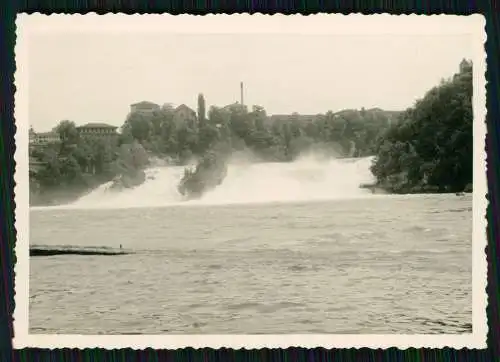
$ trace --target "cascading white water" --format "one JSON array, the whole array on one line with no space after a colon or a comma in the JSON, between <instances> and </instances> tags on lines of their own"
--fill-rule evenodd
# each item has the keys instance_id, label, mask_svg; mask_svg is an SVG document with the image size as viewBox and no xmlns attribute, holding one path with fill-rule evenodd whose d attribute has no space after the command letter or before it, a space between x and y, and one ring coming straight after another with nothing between
<instances>
[{"instance_id":1,"label":"cascading white water","mask_svg":"<svg viewBox=\"0 0 500 362\"><path fill-rule=\"evenodd\" d=\"M373 176L369 169L372 158L352 159L340 159L320 160L313 157L307 157L292 163L273 163L229 164L227 176L222 184L204 195L200 200L184 201L178 192L177 187L183 174L184 167L158 167L147 170L147 179L145 183L135 188L118 191L109 190L110 183L104 185L64 208L110 208L153 207L175 205L194 205L248 203L263 202L291 202L296 201L340 199L366 197L371 194L370 191L359 187L362 183L369 183L373 181Z\"/></svg>"},{"instance_id":2,"label":"cascading white water","mask_svg":"<svg viewBox=\"0 0 500 362\"><path fill-rule=\"evenodd\" d=\"M346 159L318 160L309 156L292 163L267 163L247 165L234 165L229 167L228 175L221 186L204 195L200 203L216 204L233 203L296 201L355 198L371 194L368 190L360 188L360 184L373 182L373 177L369 169L371 162L371 158L357 159Z\"/></svg>"},{"instance_id":3,"label":"cascading white water","mask_svg":"<svg viewBox=\"0 0 500 362\"><path fill-rule=\"evenodd\" d=\"M120 208L137 207L160 206L179 203L182 202L182 197L177 190L177 186L183 175L184 167L164 167L157 167L146 170L146 181L140 186L119 191L110 189L112 182L104 184L89 194L81 198L69 206L77 208Z\"/></svg>"}]
</instances>

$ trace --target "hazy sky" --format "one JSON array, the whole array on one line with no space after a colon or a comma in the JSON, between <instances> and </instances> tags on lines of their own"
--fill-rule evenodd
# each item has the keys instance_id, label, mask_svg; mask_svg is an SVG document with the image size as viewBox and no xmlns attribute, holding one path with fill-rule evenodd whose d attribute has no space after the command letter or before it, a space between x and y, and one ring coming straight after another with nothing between
<instances>
[{"instance_id":1,"label":"hazy sky","mask_svg":"<svg viewBox=\"0 0 500 362\"><path fill-rule=\"evenodd\" d=\"M196 110L198 92L204 93L207 105L225 105L239 100L239 81L245 83L245 103L263 105L269 114L291 113L316 114L348 108L377 107L393 110L405 109L443 78L449 77L455 73L462 58L473 56L473 38L469 35L365 35L354 35L210 34L206 35L188 34L129 34L44 34L31 35L29 43L29 122L38 131L48 130L63 119L73 120L78 124L100 121L116 125L122 125L132 103L147 100L159 103L186 104Z\"/></svg>"}]
</instances>

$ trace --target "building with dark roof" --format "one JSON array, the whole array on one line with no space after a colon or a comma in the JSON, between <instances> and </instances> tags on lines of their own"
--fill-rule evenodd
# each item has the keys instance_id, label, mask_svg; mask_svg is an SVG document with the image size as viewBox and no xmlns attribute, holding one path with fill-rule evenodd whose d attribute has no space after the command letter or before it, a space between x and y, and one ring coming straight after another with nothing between
<instances>
[{"instance_id":1,"label":"building with dark roof","mask_svg":"<svg viewBox=\"0 0 500 362\"><path fill-rule=\"evenodd\" d=\"M238 102L234 102L234 103L227 105L222 108L222 110L230 112L248 112L247 106Z\"/></svg>"},{"instance_id":2,"label":"building with dark roof","mask_svg":"<svg viewBox=\"0 0 500 362\"><path fill-rule=\"evenodd\" d=\"M278 114L274 115L270 115L269 120L271 123L278 122L284 122L282 123L291 122L297 122L303 124L317 120L320 116L321 115L312 115L292 114Z\"/></svg>"},{"instance_id":3,"label":"building with dark roof","mask_svg":"<svg viewBox=\"0 0 500 362\"><path fill-rule=\"evenodd\" d=\"M100 138L113 137L118 135L116 131L118 127L104 123L94 122L92 123L88 123L82 126L77 127L78 132L81 137L89 137L93 138L97 137Z\"/></svg>"},{"instance_id":4,"label":"building with dark roof","mask_svg":"<svg viewBox=\"0 0 500 362\"><path fill-rule=\"evenodd\" d=\"M160 110L160 106L157 104L152 102L146 101L143 101L130 105L130 109L131 113L142 113L149 114L154 112Z\"/></svg>"},{"instance_id":5,"label":"building with dark roof","mask_svg":"<svg viewBox=\"0 0 500 362\"><path fill-rule=\"evenodd\" d=\"M197 119L196 112L185 104L182 104L175 108L174 112L174 116L173 120L177 127L181 126L182 125L187 125L191 127L195 126Z\"/></svg>"},{"instance_id":6,"label":"building with dark roof","mask_svg":"<svg viewBox=\"0 0 500 362\"><path fill-rule=\"evenodd\" d=\"M35 132L31 129L30 128L29 135L29 145L32 146L45 146L51 144L57 143L61 141L59 134L56 132Z\"/></svg>"}]
</instances>

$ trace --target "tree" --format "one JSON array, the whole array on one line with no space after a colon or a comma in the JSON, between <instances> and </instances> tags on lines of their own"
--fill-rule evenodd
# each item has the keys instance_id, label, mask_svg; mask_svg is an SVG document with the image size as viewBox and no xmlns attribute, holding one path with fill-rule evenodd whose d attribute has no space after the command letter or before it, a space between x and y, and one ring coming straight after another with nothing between
<instances>
[{"instance_id":1,"label":"tree","mask_svg":"<svg viewBox=\"0 0 500 362\"><path fill-rule=\"evenodd\" d=\"M200 127L198 132L199 132L197 149L197 153L202 154L209 150L213 146L220 140L220 133L217 127L210 124L203 123Z\"/></svg>"},{"instance_id":2,"label":"tree","mask_svg":"<svg viewBox=\"0 0 500 362\"><path fill-rule=\"evenodd\" d=\"M132 138L141 142L145 141L149 139L152 126L152 116L150 117L144 115L140 113L130 113L121 129L124 134L131 134Z\"/></svg>"},{"instance_id":3,"label":"tree","mask_svg":"<svg viewBox=\"0 0 500 362\"><path fill-rule=\"evenodd\" d=\"M79 135L78 131L74 122L67 120L62 120L54 129L54 131L57 132L61 140L62 144L66 146L73 145L77 143L79 139Z\"/></svg>"},{"instance_id":4,"label":"tree","mask_svg":"<svg viewBox=\"0 0 500 362\"><path fill-rule=\"evenodd\" d=\"M202 124L204 123L206 119L205 100L203 94L200 93L198 96L198 121L201 125Z\"/></svg>"}]
</instances>

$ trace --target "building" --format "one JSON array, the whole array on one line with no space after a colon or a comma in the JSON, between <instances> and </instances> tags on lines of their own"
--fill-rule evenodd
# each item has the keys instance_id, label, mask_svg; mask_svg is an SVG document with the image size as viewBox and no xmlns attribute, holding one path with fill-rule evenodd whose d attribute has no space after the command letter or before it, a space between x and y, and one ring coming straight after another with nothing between
<instances>
[{"instance_id":1,"label":"building","mask_svg":"<svg viewBox=\"0 0 500 362\"><path fill-rule=\"evenodd\" d=\"M173 120L177 127L181 126L181 125L185 124L193 128L196 124L197 119L196 112L192 109L184 104L182 104L175 108Z\"/></svg>"},{"instance_id":2,"label":"building","mask_svg":"<svg viewBox=\"0 0 500 362\"><path fill-rule=\"evenodd\" d=\"M56 132L47 132L37 133L30 129L29 134L29 142L30 146L45 146L51 144L57 143L61 142L59 134Z\"/></svg>"},{"instance_id":3,"label":"building","mask_svg":"<svg viewBox=\"0 0 500 362\"><path fill-rule=\"evenodd\" d=\"M172 103L165 103L161 106L161 110L167 112L173 112L175 107L174 106Z\"/></svg>"},{"instance_id":4,"label":"building","mask_svg":"<svg viewBox=\"0 0 500 362\"><path fill-rule=\"evenodd\" d=\"M36 138L36 134L33 129L34 128L30 127L29 132L29 143L31 146L34 142Z\"/></svg>"},{"instance_id":5,"label":"building","mask_svg":"<svg viewBox=\"0 0 500 362\"><path fill-rule=\"evenodd\" d=\"M247 106L242 104L238 102L236 102L225 106L222 108L224 111L233 112L248 112Z\"/></svg>"},{"instance_id":6,"label":"building","mask_svg":"<svg viewBox=\"0 0 500 362\"><path fill-rule=\"evenodd\" d=\"M151 102L147 101L143 101L130 105L130 109L131 113L135 113L150 114L154 113L156 111L160 110L160 106L158 104Z\"/></svg>"},{"instance_id":7,"label":"building","mask_svg":"<svg viewBox=\"0 0 500 362\"><path fill-rule=\"evenodd\" d=\"M459 67L459 71L462 72L466 71L467 69L472 67L472 61L469 61L465 59L463 59L460 64Z\"/></svg>"},{"instance_id":8,"label":"building","mask_svg":"<svg viewBox=\"0 0 500 362\"><path fill-rule=\"evenodd\" d=\"M290 122L297 122L300 124L306 124L310 122L314 121L319 118L320 115L303 115L295 113L293 114L285 114L272 115L268 118L270 122L270 123L279 122L285 123Z\"/></svg>"},{"instance_id":9,"label":"building","mask_svg":"<svg viewBox=\"0 0 500 362\"><path fill-rule=\"evenodd\" d=\"M34 153L38 151L43 151L47 147L51 145L56 145L61 141L58 132L45 132L37 133L30 127L29 134L29 172L30 176L34 175L38 172L45 167L45 163L42 162L33 156Z\"/></svg>"},{"instance_id":10,"label":"building","mask_svg":"<svg viewBox=\"0 0 500 362\"><path fill-rule=\"evenodd\" d=\"M118 135L117 130L118 127L104 123L88 123L84 125L77 127L78 132L80 136L84 138L113 138Z\"/></svg>"}]
</instances>

